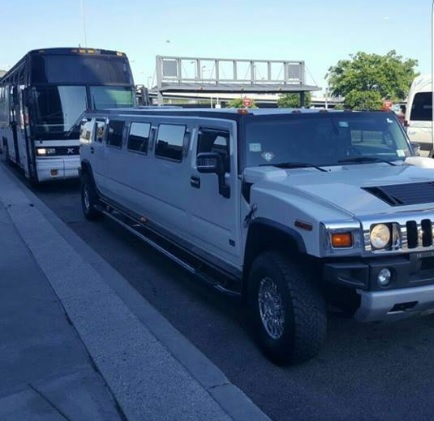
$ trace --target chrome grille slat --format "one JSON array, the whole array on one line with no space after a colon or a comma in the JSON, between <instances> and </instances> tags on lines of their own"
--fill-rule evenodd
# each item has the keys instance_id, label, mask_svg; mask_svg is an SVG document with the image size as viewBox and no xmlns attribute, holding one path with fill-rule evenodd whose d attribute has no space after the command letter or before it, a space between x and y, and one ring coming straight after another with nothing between
<instances>
[{"instance_id":1,"label":"chrome grille slat","mask_svg":"<svg viewBox=\"0 0 434 421\"><path fill-rule=\"evenodd\" d=\"M422 231L422 246L427 247L428 247L432 246L432 239L433 241L432 234L432 221L428 219L424 219L421 221Z\"/></svg>"}]
</instances>

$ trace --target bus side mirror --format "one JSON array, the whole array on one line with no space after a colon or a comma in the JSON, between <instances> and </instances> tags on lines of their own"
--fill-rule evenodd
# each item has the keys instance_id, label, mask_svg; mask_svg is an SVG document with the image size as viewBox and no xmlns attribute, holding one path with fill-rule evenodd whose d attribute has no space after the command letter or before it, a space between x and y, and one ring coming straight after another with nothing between
<instances>
[{"instance_id":1,"label":"bus side mirror","mask_svg":"<svg viewBox=\"0 0 434 421\"><path fill-rule=\"evenodd\" d=\"M202 152L197 155L196 160L196 165L198 173L206 173L208 174L213 173L218 176L218 180L219 194L226 198L230 198L230 186L226 185L225 180L225 172L222 158L220 154L216 152Z\"/></svg>"}]
</instances>

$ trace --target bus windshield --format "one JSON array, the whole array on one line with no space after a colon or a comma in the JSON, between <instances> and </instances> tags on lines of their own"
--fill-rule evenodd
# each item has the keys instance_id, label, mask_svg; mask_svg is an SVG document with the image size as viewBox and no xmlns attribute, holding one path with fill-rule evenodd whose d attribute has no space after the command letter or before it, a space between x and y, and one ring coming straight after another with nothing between
<instances>
[{"instance_id":1,"label":"bus windshield","mask_svg":"<svg viewBox=\"0 0 434 421\"><path fill-rule=\"evenodd\" d=\"M128 87L118 87L96 86L91 86L90 90L91 108L95 109L114 108L127 107L131 107L135 105L135 99L134 92Z\"/></svg>"},{"instance_id":2,"label":"bus windshield","mask_svg":"<svg viewBox=\"0 0 434 421\"><path fill-rule=\"evenodd\" d=\"M35 130L34 134L37 139L49 139L51 134L59 138L61 134L68 132L72 127L82 112L87 108L86 93L86 86L44 86L42 87L33 87L34 109L33 117L31 122Z\"/></svg>"},{"instance_id":3,"label":"bus windshield","mask_svg":"<svg viewBox=\"0 0 434 421\"><path fill-rule=\"evenodd\" d=\"M303 113L261 117L246 123L246 142L245 147L246 155L245 166L265 165L290 167L296 164L303 164L313 166L325 166L379 162L389 162L392 166L394 161L402 160L413 153L399 122L393 113L377 112L354 112L348 113L340 112L318 113Z\"/></svg>"},{"instance_id":4,"label":"bus windshield","mask_svg":"<svg viewBox=\"0 0 434 421\"><path fill-rule=\"evenodd\" d=\"M34 102L34 113L32 113L32 121L34 129L35 138L39 140L55 138L64 138L63 135L69 133L74 124L84 110L88 108L87 94L87 90L85 86L39 86L33 88ZM126 107L130 107L134 106L134 93L130 87L116 87L94 86L89 88L91 102L91 108L96 109Z\"/></svg>"}]
</instances>

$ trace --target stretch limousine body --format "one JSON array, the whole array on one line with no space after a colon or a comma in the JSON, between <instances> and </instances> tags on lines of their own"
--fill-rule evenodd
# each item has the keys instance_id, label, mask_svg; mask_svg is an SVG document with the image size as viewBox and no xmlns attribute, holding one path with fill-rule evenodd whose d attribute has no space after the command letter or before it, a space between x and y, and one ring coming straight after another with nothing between
<instances>
[{"instance_id":1,"label":"stretch limousine body","mask_svg":"<svg viewBox=\"0 0 434 421\"><path fill-rule=\"evenodd\" d=\"M267 356L277 363L298 363L318 354L326 333L326 304L332 302L361 321L395 319L431 311L434 307L434 170L422 167L432 165L428 158L416 157L403 129L392 112L320 112L312 110L208 110L166 109L156 107L85 112L80 122L82 205L85 216L90 220L106 214L185 268L221 290L246 296L259 345Z\"/></svg>"}]
</instances>

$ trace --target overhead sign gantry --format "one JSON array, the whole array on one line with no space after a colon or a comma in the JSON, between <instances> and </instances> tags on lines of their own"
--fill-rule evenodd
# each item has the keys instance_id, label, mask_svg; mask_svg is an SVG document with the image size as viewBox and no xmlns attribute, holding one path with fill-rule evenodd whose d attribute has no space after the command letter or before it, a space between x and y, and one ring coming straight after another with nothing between
<instances>
[{"instance_id":1,"label":"overhead sign gantry","mask_svg":"<svg viewBox=\"0 0 434 421\"><path fill-rule=\"evenodd\" d=\"M305 61L275 60L221 59L215 58L180 57L165 56L156 56L156 73L157 85L154 89L158 92L158 103L162 104L164 94L169 93L281 93L300 93L301 104L304 104L304 93L319 90L319 87L305 84Z\"/></svg>"}]
</instances>

